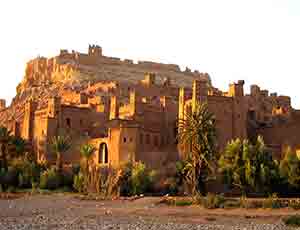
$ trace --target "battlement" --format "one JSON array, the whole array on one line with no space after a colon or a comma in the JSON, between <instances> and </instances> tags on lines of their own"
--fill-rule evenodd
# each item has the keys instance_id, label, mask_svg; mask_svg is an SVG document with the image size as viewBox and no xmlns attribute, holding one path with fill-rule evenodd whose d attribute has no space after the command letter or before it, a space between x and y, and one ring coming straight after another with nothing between
<instances>
[{"instance_id":1,"label":"battlement","mask_svg":"<svg viewBox=\"0 0 300 230\"><path fill-rule=\"evenodd\" d=\"M146 77L142 80L141 81L141 82L144 86L149 87L153 85L155 85L155 73L146 73L144 76Z\"/></svg>"},{"instance_id":2,"label":"battlement","mask_svg":"<svg viewBox=\"0 0 300 230\"><path fill-rule=\"evenodd\" d=\"M250 88L250 96L255 98L259 98L263 99L270 98L274 101L281 105L283 104L286 106L291 107L291 99L289 96L279 95L275 92L271 93L269 93L269 91L265 89L263 90L257 85L251 85Z\"/></svg>"},{"instance_id":3,"label":"battlement","mask_svg":"<svg viewBox=\"0 0 300 230\"><path fill-rule=\"evenodd\" d=\"M4 99L0 99L0 110L2 110L6 108L6 100Z\"/></svg>"},{"instance_id":4,"label":"battlement","mask_svg":"<svg viewBox=\"0 0 300 230\"><path fill-rule=\"evenodd\" d=\"M60 50L59 58L68 59L76 61L83 64L89 65L95 65L108 64L124 66L131 66L135 68L150 69L153 71L169 71L181 73L188 75L208 78L210 76L206 73L201 73L197 70L193 71L187 67L183 72L178 65L174 64L159 63L155 62L147 61L137 61L137 63L130 59L126 59L122 60L120 58L104 56L102 52L102 48L97 45L89 45L87 54L74 51L70 53L65 49ZM93 57L100 61L96 63L94 59L88 59L88 57Z\"/></svg>"},{"instance_id":5,"label":"battlement","mask_svg":"<svg viewBox=\"0 0 300 230\"><path fill-rule=\"evenodd\" d=\"M240 97L244 96L244 91L243 86L244 88L244 82L245 84L244 80L238 80L238 82L237 83L233 83L229 85L229 87L228 96L233 97Z\"/></svg>"},{"instance_id":6,"label":"battlement","mask_svg":"<svg viewBox=\"0 0 300 230\"><path fill-rule=\"evenodd\" d=\"M91 56L96 56L101 57L102 55L102 48L100 46L96 45L89 45L88 51L88 55Z\"/></svg>"}]
</instances>

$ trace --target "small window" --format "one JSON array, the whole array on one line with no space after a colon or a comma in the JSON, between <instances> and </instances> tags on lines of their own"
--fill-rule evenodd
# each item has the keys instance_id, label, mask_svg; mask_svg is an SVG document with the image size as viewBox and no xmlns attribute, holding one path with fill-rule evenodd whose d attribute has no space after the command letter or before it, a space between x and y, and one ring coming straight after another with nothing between
<instances>
[{"instance_id":1,"label":"small window","mask_svg":"<svg viewBox=\"0 0 300 230\"><path fill-rule=\"evenodd\" d=\"M128 142L127 141L126 137L124 137L123 140L124 143Z\"/></svg>"},{"instance_id":2,"label":"small window","mask_svg":"<svg viewBox=\"0 0 300 230\"><path fill-rule=\"evenodd\" d=\"M148 133L146 136L146 144L150 144L150 135Z\"/></svg>"},{"instance_id":3,"label":"small window","mask_svg":"<svg viewBox=\"0 0 300 230\"><path fill-rule=\"evenodd\" d=\"M158 136L154 136L154 145L157 146L158 146Z\"/></svg>"},{"instance_id":4,"label":"small window","mask_svg":"<svg viewBox=\"0 0 300 230\"><path fill-rule=\"evenodd\" d=\"M255 120L256 118L256 116L255 111L249 111L248 114L250 120Z\"/></svg>"},{"instance_id":5,"label":"small window","mask_svg":"<svg viewBox=\"0 0 300 230\"><path fill-rule=\"evenodd\" d=\"M80 126L83 126L83 120L80 119Z\"/></svg>"},{"instance_id":6,"label":"small window","mask_svg":"<svg viewBox=\"0 0 300 230\"><path fill-rule=\"evenodd\" d=\"M143 144L143 138L144 138L143 134L140 134L140 144Z\"/></svg>"},{"instance_id":7,"label":"small window","mask_svg":"<svg viewBox=\"0 0 300 230\"><path fill-rule=\"evenodd\" d=\"M71 119L69 118L67 118L66 121L67 128L71 128Z\"/></svg>"},{"instance_id":8,"label":"small window","mask_svg":"<svg viewBox=\"0 0 300 230\"><path fill-rule=\"evenodd\" d=\"M164 144L164 138L162 136L161 139L160 145L163 146Z\"/></svg>"}]
</instances>

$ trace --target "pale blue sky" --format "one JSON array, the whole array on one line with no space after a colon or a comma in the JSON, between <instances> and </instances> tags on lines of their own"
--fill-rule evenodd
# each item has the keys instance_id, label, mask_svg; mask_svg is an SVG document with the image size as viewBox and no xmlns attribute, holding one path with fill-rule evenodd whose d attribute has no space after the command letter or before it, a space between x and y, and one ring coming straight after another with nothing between
<instances>
[{"instance_id":1,"label":"pale blue sky","mask_svg":"<svg viewBox=\"0 0 300 230\"><path fill-rule=\"evenodd\" d=\"M26 61L38 55L45 56L56 55L61 48L72 49L85 52L89 44L95 43L102 46L105 55L138 60L149 60L179 64L182 68L186 66L204 72L208 72L212 77L214 85L226 91L230 82L240 79L246 80L246 92L251 84L257 84L272 91L292 96L293 106L300 108L300 87L298 79L300 75L300 0L164 0L109 0L105 1L99 0L68 0L2 0L0 4L0 98L11 99L15 94L15 88L23 76Z\"/></svg>"}]
</instances>

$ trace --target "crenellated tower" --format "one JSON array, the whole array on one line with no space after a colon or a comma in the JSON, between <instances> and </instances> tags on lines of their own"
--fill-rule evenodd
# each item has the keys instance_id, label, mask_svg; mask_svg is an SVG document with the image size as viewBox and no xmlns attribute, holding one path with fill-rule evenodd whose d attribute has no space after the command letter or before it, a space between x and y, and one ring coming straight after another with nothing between
<instances>
[{"instance_id":1,"label":"crenellated tower","mask_svg":"<svg viewBox=\"0 0 300 230\"><path fill-rule=\"evenodd\" d=\"M195 111L196 104L198 103L202 103L207 102L208 90L208 85L206 80L205 79L201 79L199 80L194 80L193 82L193 86L192 91L193 89L192 100L192 111Z\"/></svg>"}]
</instances>

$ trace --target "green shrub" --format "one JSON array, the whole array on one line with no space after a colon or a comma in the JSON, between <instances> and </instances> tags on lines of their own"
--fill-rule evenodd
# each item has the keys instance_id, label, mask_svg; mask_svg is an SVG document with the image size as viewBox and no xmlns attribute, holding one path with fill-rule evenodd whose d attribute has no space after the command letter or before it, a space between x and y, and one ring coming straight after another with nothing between
<instances>
[{"instance_id":1,"label":"green shrub","mask_svg":"<svg viewBox=\"0 0 300 230\"><path fill-rule=\"evenodd\" d=\"M159 204L164 204L172 206L189 206L193 204L194 204L193 200L187 199L183 199L181 198L177 199L173 197L167 197L169 196L165 197L161 200L160 199Z\"/></svg>"},{"instance_id":2,"label":"green shrub","mask_svg":"<svg viewBox=\"0 0 300 230\"><path fill-rule=\"evenodd\" d=\"M199 192L197 192L195 196L194 194L193 200L194 204L196 204L204 207L210 209L218 208L223 207L224 201L225 203L225 199L223 196L214 194L212 193L208 193L206 197L204 196Z\"/></svg>"},{"instance_id":3,"label":"green shrub","mask_svg":"<svg viewBox=\"0 0 300 230\"><path fill-rule=\"evenodd\" d=\"M22 188L31 188L33 182L37 182L39 181L40 173L40 167L36 163L25 160L23 163L23 164L18 165L18 169L17 167L18 173L18 186Z\"/></svg>"},{"instance_id":4,"label":"green shrub","mask_svg":"<svg viewBox=\"0 0 300 230\"><path fill-rule=\"evenodd\" d=\"M300 208L300 199L291 199L290 201L289 199L288 206L288 207L292 208L296 210L299 210Z\"/></svg>"},{"instance_id":5,"label":"green shrub","mask_svg":"<svg viewBox=\"0 0 300 230\"><path fill-rule=\"evenodd\" d=\"M4 183L4 179L6 172L3 168L0 168L0 184L3 190Z\"/></svg>"},{"instance_id":6,"label":"green shrub","mask_svg":"<svg viewBox=\"0 0 300 230\"><path fill-rule=\"evenodd\" d=\"M291 216L287 218L283 219L283 221L286 225L294 227L300 227L300 215L293 215L295 216Z\"/></svg>"},{"instance_id":7,"label":"green shrub","mask_svg":"<svg viewBox=\"0 0 300 230\"><path fill-rule=\"evenodd\" d=\"M84 185L85 187L84 180L84 176L80 171L78 174L74 176L74 180L73 187L76 191L80 193L84 192L84 188L85 190Z\"/></svg>"},{"instance_id":8,"label":"green shrub","mask_svg":"<svg viewBox=\"0 0 300 230\"><path fill-rule=\"evenodd\" d=\"M246 196L241 196L239 199L239 205L241 208L245 208L248 209L250 207L249 202Z\"/></svg>"},{"instance_id":9,"label":"green shrub","mask_svg":"<svg viewBox=\"0 0 300 230\"><path fill-rule=\"evenodd\" d=\"M9 186L6 191L9 193L15 193L16 191L16 187L12 186Z\"/></svg>"},{"instance_id":10,"label":"green shrub","mask_svg":"<svg viewBox=\"0 0 300 230\"><path fill-rule=\"evenodd\" d=\"M79 174L80 170L80 164L72 164L72 171L73 175Z\"/></svg>"},{"instance_id":11,"label":"green shrub","mask_svg":"<svg viewBox=\"0 0 300 230\"><path fill-rule=\"evenodd\" d=\"M37 182L32 182L31 190L31 194L35 194L38 190L38 187L39 183Z\"/></svg>"},{"instance_id":12,"label":"green shrub","mask_svg":"<svg viewBox=\"0 0 300 230\"><path fill-rule=\"evenodd\" d=\"M62 182L61 186L71 188L73 187L74 177L74 176L73 172L63 172L62 177Z\"/></svg>"},{"instance_id":13,"label":"green shrub","mask_svg":"<svg viewBox=\"0 0 300 230\"><path fill-rule=\"evenodd\" d=\"M204 205L205 208L212 209L219 208L223 208L224 206L225 199L224 196L220 195L217 195L212 193L208 193L205 200Z\"/></svg>"},{"instance_id":14,"label":"green shrub","mask_svg":"<svg viewBox=\"0 0 300 230\"><path fill-rule=\"evenodd\" d=\"M194 203L190 200L175 200L175 206L189 206L193 204Z\"/></svg>"},{"instance_id":15,"label":"green shrub","mask_svg":"<svg viewBox=\"0 0 300 230\"><path fill-rule=\"evenodd\" d=\"M122 169L120 168L106 167L102 167L97 170L92 170L92 177L95 178L88 183L92 184L96 184L96 191L100 196L105 197L119 196L120 194L120 185L122 173Z\"/></svg>"},{"instance_id":16,"label":"green shrub","mask_svg":"<svg viewBox=\"0 0 300 230\"><path fill-rule=\"evenodd\" d=\"M236 200L232 199L230 200L226 200L224 203L224 208L229 209L238 208L240 207L240 203L239 200Z\"/></svg>"},{"instance_id":17,"label":"green shrub","mask_svg":"<svg viewBox=\"0 0 300 230\"><path fill-rule=\"evenodd\" d=\"M252 209L262 208L263 206L263 201L261 200L253 200L249 199L245 196L243 196L239 198L239 205L241 208Z\"/></svg>"},{"instance_id":18,"label":"green shrub","mask_svg":"<svg viewBox=\"0 0 300 230\"><path fill-rule=\"evenodd\" d=\"M125 165L126 166L122 168L121 185L121 194L126 195L139 195L147 192L151 192L151 190L153 186L155 177L156 177L156 172L152 170L147 170L144 164L140 162L136 162L134 163L129 163Z\"/></svg>"},{"instance_id":19,"label":"green shrub","mask_svg":"<svg viewBox=\"0 0 300 230\"><path fill-rule=\"evenodd\" d=\"M205 206L206 199L205 198L200 192L197 192L193 197L193 203L197 205Z\"/></svg>"},{"instance_id":20,"label":"green shrub","mask_svg":"<svg viewBox=\"0 0 300 230\"><path fill-rule=\"evenodd\" d=\"M59 188L61 184L61 176L55 169L54 167L43 172L40 177L40 188L42 189L46 189L53 190Z\"/></svg>"},{"instance_id":21,"label":"green shrub","mask_svg":"<svg viewBox=\"0 0 300 230\"><path fill-rule=\"evenodd\" d=\"M11 187L17 187L18 183L18 174L16 169L12 167L9 167L7 172L4 172L3 170L2 179L2 183L0 183L6 187L6 188Z\"/></svg>"},{"instance_id":22,"label":"green shrub","mask_svg":"<svg viewBox=\"0 0 300 230\"><path fill-rule=\"evenodd\" d=\"M267 208L276 209L281 207L281 204L279 199L277 195L276 194L272 194L272 195L265 199L264 198L263 204L263 208Z\"/></svg>"},{"instance_id":23,"label":"green shrub","mask_svg":"<svg viewBox=\"0 0 300 230\"><path fill-rule=\"evenodd\" d=\"M132 182L132 194L134 195L138 195L146 192L149 191L153 182L153 180L155 173L154 171L147 172L144 164L140 162L136 163L135 163L133 168L132 169L131 184Z\"/></svg>"}]
</instances>

